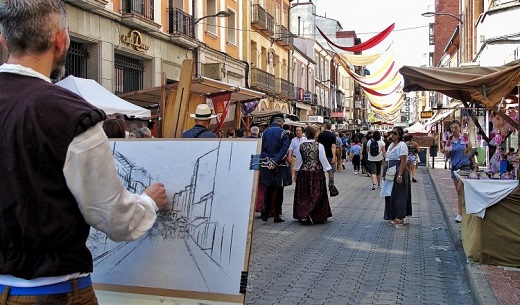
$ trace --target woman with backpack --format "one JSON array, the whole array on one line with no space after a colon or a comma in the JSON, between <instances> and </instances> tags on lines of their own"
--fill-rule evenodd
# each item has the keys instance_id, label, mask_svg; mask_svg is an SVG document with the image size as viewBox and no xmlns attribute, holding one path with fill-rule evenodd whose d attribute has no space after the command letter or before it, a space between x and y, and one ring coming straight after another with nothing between
<instances>
[{"instance_id":1,"label":"woman with backpack","mask_svg":"<svg viewBox=\"0 0 520 305\"><path fill-rule=\"evenodd\" d=\"M380 188L382 179L381 175L383 159L384 160L386 156L385 142L381 138L381 134L378 130L373 133L372 139L368 141L367 145L369 153L368 154L368 160L371 167L372 186L372 190L375 190L377 182L378 189Z\"/></svg>"}]
</instances>

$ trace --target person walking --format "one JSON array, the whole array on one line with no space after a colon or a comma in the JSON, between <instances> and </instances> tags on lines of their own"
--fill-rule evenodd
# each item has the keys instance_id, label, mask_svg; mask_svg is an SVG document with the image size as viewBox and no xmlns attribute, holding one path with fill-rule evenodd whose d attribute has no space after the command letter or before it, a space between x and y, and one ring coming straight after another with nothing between
<instances>
[{"instance_id":1,"label":"person walking","mask_svg":"<svg viewBox=\"0 0 520 305\"><path fill-rule=\"evenodd\" d=\"M295 181L297 172L295 169L299 167L298 163L301 163L301 159L295 157L297 154L299 147L303 142L307 140L307 139L303 134L303 128L298 126L295 129L296 136L291 140L288 152L288 156L287 158L288 162L292 165L291 168L291 173L293 181Z\"/></svg>"},{"instance_id":2,"label":"person walking","mask_svg":"<svg viewBox=\"0 0 520 305\"><path fill-rule=\"evenodd\" d=\"M74 93L51 83L51 78L58 79L63 76L66 57L70 43L65 2L61 0L13 1L0 1L0 41L9 51L7 62L0 67L0 120L2 127L2 148L0 152L0 261L0 299L3 304L50 304L63 305L68 304L93 305L98 304L90 277L93 267L92 255L86 245L91 226L105 233L113 241L128 241L138 239L151 229L157 217L155 213L166 205L166 190L161 183L153 183L140 194L133 194L126 190L119 179L108 139L101 125L106 117L103 111L96 108Z\"/></svg>"},{"instance_id":3,"label":"person walking","mask_svg":"<svg viewBox=\"0 0 520 305\"><path fill-rule=\"evenodd\" d=\"M457 120L453 120L450 124L450 130L451 134L446 143L444 150L445 159L449 159L451 166L451 177L457 190L458 202L458 213L455 218L455 222L462 222L462 212L463 190L463 183L459 180L454 172L460 169L464 170L471 169L471 161L469 156L465 153L466 149L472 148L472 144L467 137L462 137L461 132L461 123ZM478 169L478 164L475 159L475 169Z\"/></svg>"},{"instance_id":4,"label":"person walking","mask_svg":"<svg viewBox=\"0 0 520 305\"><path fill-rule=\"evenodd\" d=\"M335 171L337 172L341 172L342 166L342 162L343 147L343 143L340 137L339 132L335 132L336 141L335 144L335 152L334 150L335 156L335 161L336 159L335 166Z\"/></svg>"},{"instance_id":5,"label":"person walking","mask_svg":"<svg viewBox=\"0 0 520 305\"><path fill-rule=\"evenodd\" d=\"M272 123L262 134L261 160L267 160L267 165L260 168L260 182L266 189L264 196L264 205L261 212L261 219L267 222L271 205L271 197L275 192L275 203L274 222L278 223L286 221L281 217L284 187L292 184L292 180L290 171L290 167L285 158L290 144L289 135L289 131L282 128L284 122L284 118L282 114L277 114L272 117Z\"/></svg>"},{"instance_id":6,"label":"person walking","mask_svg":"<svg viewBox=\"0 0 520 305\"><path fill-rule=\"evenodd\" d=\"M417 182L416 175L417 170L417 166L420 161L419 155L418 153L420 150L418 143L413 140L413 135L409 134L405 134L404 139L405 142L408 148L407 165L408 168L410 172L412 178L412 182L415 183Z\"/></svg>"},{"instance_id":7,"label":"person walking","mask_svg":"<svg viewBox=\"0 0 520 305\"><path fill-rule=\"evenodd\" d=\"M407 147L403 140L404 130L400 127L394 127L391 133L392 140L386 153L385 179L384 184L381 191L385 198L384 219L389 221L394 224L399 225L405 224L405 218L412 215L411 194L411 187L409 171L406 167L406 160L408 153ZM395 175L389 180L387 175L392 167L395 167Z\"/></svg>"},{"instance_id":8,"label":"person walking","mask_svg":"<svg viewBox=\"0 0 520 305\"><path fill-rule=\"evenodd\" d=\"M354 137L351 146L350 150L352 162L354 170L354 174L357 175L360 171L361 157L361 153L362 145L359 141L357 137Z\"/></svg>"},{"instance_id":9,"label":"person walking","mask_svg":"<svg viewBox=\"0 0 520 305\"><path fill-rule=\"evenodd\" d=\"M368 154L368 158L370 166L371 166L372 190L375 190L376 184L379 189L381 185L381 177L382 165L383 161L386 156L385 142L381 138L381 133L378 131L374 131L372 139L369 140L367 144L369 153Z\"/></svg>"},{"instance_id":10,"label":"person walking","mask_svg":"<svg viewBox=\"0 0 520 305\"><path fill-rule=\"evenodd\" d=\"M207 104L199 104L196 109L195 113L189 115L191 118L195 119L195 125L191 128L183 132L182 137L185 138L217 138L216 134L209 130L210 122L212 119L217 117L217 115L212 113L212 111Z\"/></svg>"},{"instance_id":11,"label":"person walking","mask_svg":"<svg viewBox=\"0 0 520 305\"><path fill-rule=\"evenodd\" d=\"M293 218L300 220L306 219L309 223L324 222L332 215L328 197L328 192L326 180L324 172L328 173L329 179L332 179L332 167L329 163L326 157L324 148L322 144L315 141L317 130L312 126L308 126L306 129L307 140L302 143L296 157L302 160L295 169L299 172L296 178L296 183L293 206Z\"/></svg>"},{"instance_id":12,"label":"person walking","mask_svg":"<svg viewBox=\"0 0 520 305\"><path fill-rule=\"evenodd\" d=\"M327 159L332 167L332 173L336 172L335 171L336 155L335 156L336 146L336 138L335 134L331 131L331 124L330 122L326 122L325 124L324 122L324 129L319 135L316 141L320 143L324 146Z\"/></svg>"}]
</instances>

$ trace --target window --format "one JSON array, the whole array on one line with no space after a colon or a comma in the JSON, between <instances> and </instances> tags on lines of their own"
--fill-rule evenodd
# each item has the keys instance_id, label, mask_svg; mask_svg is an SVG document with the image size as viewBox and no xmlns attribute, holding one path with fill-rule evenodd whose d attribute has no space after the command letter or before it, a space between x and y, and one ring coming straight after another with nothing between
<instances>
[{"instance_id":1,"label":"window","mask_svg":"<svg viewBox=\"0 0 520 305\"><path fill-rule=\"evenodd\" d=\"M209 17L207 18L206 27L207 31L213 34L217 35L217 24L216 26L217 21L217 17ZM216 7L217 5L216 0L208 0L206 10L207 8L206 16L215 15L217 12Z\"/></svg>"},{"instance_id":2,"label":"window","mask_svg":"<svg viewBox=\"0 0 520 305\"><path fill-rule=\"evenodd\" d=\"M114 62L115 70L115 92L116 94L124 92L139 90L143 89L143 82L144 64L142 60L126 57L115 53L115 64Z\"/></svg>"},{"instance_id":3,"label":"window","mask_svg":"<svg viewBox=\"0 0 520 305\"><path fill-rule=\"evenodd\" d=\"M86 44L71 41L69 49L67 54L65 66L65 77L70 75L74 75L74 76L83 78L87 78L87 60L89 56L88 45Z\"/></svg>"},{"instance_id":4,"label":"window","mask_svg":"<svg viewBox=\"0 0 520 305\"><path fill-rule=\"evenodd\" d=\"M154 4L153 0L123 0L121 6L122 4L122 12L129 14L137 14L150 20L154 20Z\"/></svg>"},{"instance_id":5,"label":"window","mask_svg":"<svg viewBox=\"0 0 520 305\"><path fill-rule=\"evenodd\" d=\"M429 26L429 45L435 45L435 35L434 28L435 24L434 23L430 23Z\"/></svg>"},{"instance_id":6,"label":"window","mask_svg":"<svg viewBox=\"0 0 520 305\"><path fill-rule=\"evenodd\" d=\"M231 44L236 45L236 16L234 11L228 9L228 13L230 14L227 20L228 25L227 26L227 30L228 42Z\"/></svg>"}]
</instances>

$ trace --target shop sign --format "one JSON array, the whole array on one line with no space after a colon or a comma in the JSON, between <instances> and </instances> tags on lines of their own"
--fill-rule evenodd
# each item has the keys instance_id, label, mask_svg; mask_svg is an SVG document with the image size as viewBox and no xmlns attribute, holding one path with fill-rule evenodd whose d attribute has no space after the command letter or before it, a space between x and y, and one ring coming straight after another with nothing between
<instances>
[{"instance_id":1,"label":"shop sign","mask_svg":"<svg viewBox=\"0 0 520 305\"><path fill-rule=\"evenodd\" d=\"M128 45L133 47L136 50L140 52L144 52L150 48L149 45L144 44L142 35L139 31L135 30L131 30L127 35L122 35L121 40L123 42Z\"/></svg>"},{"instance_id":2,"label":"shop sign","mask_svg":"<svg viewBox=\"0 0 520 305\"><path fill-rule=\"evenodd\" d=\"M310 92L305 92L303 95L303 101L309 103L311 102L312 98L312 96Z\"/></svg>"},{"instance_id":3,"label":"shop sign","mask_svg":"<svg viewBox=\"0 0 520 305\"><path fill-rule=\"evenodd\" d=\"M317 123L323 123L324 121L324 117L322 116L308 116L307 119L308 122Z\"/></svg>"},{"instance_id":4,"label":"shop sign","mask_svg":"<svg viewBox=\"0 0 520 305\"><path fill-rule=\"evenodd\" d=\"M420 115L421 119L427 119L433 117L433 111L422 111Z\"/></svg>"},{"instance_id":5,"label":"shop sign","mask_svg":"<svg viewBox=\"0 0 520 305\"><path fill-rule=\"evenodd\" d=\"M332 112L331 115L331 117L338 118L342 118L344 117L344 113L342 112Z\"/></svg>"}]
</instances>

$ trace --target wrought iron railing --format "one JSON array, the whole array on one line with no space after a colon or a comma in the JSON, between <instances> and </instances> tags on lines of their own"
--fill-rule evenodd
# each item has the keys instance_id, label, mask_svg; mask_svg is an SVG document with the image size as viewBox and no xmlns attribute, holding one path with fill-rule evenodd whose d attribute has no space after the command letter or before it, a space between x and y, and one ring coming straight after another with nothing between
<instances>
[{"instance_id":1,"label":"wrought iron railing","mask_svg":"<svg viewBox=\"0 0 520 305\"><path fill-rule=\"evenodd\" d=\"M290 47L292 47L294 39L292 33L286 28L282 25L277 25L276 28L276 38L277 43L283 46Z\"/></svg>"},{"instance_id":2,"label":"wrought iron railing","mask_svg":"<svg viewBox=\"0 0 520 305\"><path fill-rule=\"evenodd\" d=\"M169 34L182 34L194 38L194 33L193 16L185 12L178 8L168 8L168 16L169 28L168 30Z\"/></svg>"},{"instance_id":3,"label":"wrought iron railing","mask_svg":"<svg viewBox=\"0 0 520 305\"><path fill-rule=\"evenodd\" d=\"M275 89L275 93L280 95L286 98L291 98L293 94L294 86L294 84L288 81L281 78L276 78L275 83L276 81Z\"/></svg>"},{"instance_id":4,"label":"wrought iron railing","mask_svg":"<svg viewBox=\"0 0 520 305\"><path fill-rule=\"evenodd\" d=\"M274 93L275 91L275 76L258 68L252 68L251 71L251 85L250 85L252 88L260 90L267 93Z\"/></svg>"},{"instance_id":5,"label":"wrought iron railing","mask_svg":"<svg viewBox=\"0 0 520 305\"><path fill-rule=\"evenodd\" d=\"M252 18L251 22L252 24L257 26L260 30L264 30L268 32L272 35L274 32L275 24L274 17L272 16L268 13L266 11L261 5L257 4L253 4L252 7Z\"/></svg>"},{"instance_id":6,"label":"wrought iron railing","mask_svg":"<svg viewBox=\"0 0 520 305\"><path fill-rule=\"evenodd\" d=\"M136 14L140 15L145 18L154 21L154 0L122 0L122 14Z\"/></svg>"}]
</instances>

